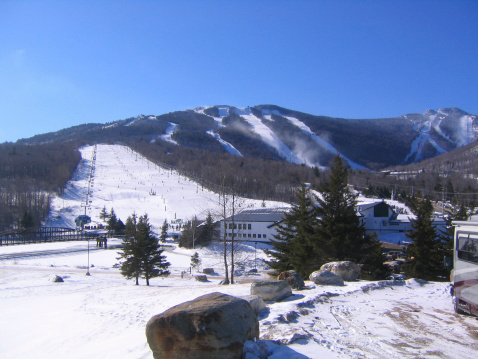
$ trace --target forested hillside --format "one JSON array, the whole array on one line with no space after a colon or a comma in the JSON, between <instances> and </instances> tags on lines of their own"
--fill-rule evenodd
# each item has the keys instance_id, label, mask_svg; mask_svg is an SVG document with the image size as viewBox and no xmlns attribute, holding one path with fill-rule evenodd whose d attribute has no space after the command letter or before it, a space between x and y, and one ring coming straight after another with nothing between
<instances>
[{"instance_id":1,"label":"forested hillside","mask_svg":"<svg viewBox=\"0 0 478 359\"><path fill-rule=\"evenodd\" d=\"M38 226L46 217L49 211L50 197L51 192L61 192L64 188L66 183L71 177L81 157L75 143L69 142L67 143L59 143L31 145L23 145L7 143L0 145L0 230L5 230L14 227L25 227Z\"/></svg>"}]
</instances>

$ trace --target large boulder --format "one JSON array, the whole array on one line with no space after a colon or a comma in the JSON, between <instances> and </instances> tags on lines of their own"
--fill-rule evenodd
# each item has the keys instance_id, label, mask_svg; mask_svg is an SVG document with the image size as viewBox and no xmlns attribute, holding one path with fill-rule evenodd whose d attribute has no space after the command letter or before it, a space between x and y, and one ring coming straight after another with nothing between
<instances>
[{"instance_id":1,"label":"large boulder","mask_svg":"<svg viewBox=\"0 0 478 359\"><path fill-rule=\"evenodd\" d=\"M280 301L292 295L292 291L290 285L285 281L259 281L252 283L251 288L251 295L256 295L261 297L265 301Z\"/></svg>"},{"instance_id":2,"label":"large boulder","mask_svg":"<svg viewBox=\"0 0 478 359\"><path fill-rule=\"evenodd\" d=\"M182 359L209 358L213 359L232 358L241 358L244 344L247 340L254 340L259 338L259 325L256 315L247 300L216 292L201 296L191 301L183 303L173 307L158 315L153 316L146 325L146 337L155 359L163 358Z\"/></svg>"},{"instance_id":3,"label":"large boulder","mask_svg":"<svg viewBox=\"0 0 478 359\"><path fill-rule=\"evenodd\" d=\"M309 279L310 280L314 282L315 284L326 285L344 285L344 281L343 280L340 276L329 271L324 270L320 270L314 272L310 274Z\"/></svg>"},{"instance_id":4,"label":"large boulder","mask_svg":"<svg viewBox=\"0 0 478 359\"><path fill-rule=\"evenodd\" d=\"M250 295L246 296L242 296L239 298L246 300L250 304L256 315L260 315L258 314L263 310L267 308L267 307L264 301L260 296L256 295Z\"/></svg>"},{"instance_id":5,"label":"large boulder","mask_svg":"<svg viewBox=\"0 0 478 359\"><path fill-rule=\"evenodd\" d=\"M295 271L293 270L288 270L290 271L285 271L281 273L280 274L277 278L279 280L283 280L287 282L290 286L291 288L296 289L303 289L305 285L303 278Z\"/></svg>"},{"instance_id":6,"label":"large boulder","mask_svg":"<svg viewBox=\"0 0 478 359\"><path fill-rule=\"evenodd\" d=\"M361 272L361 266L353 262L349 261L340 261L336 262L332 262L324 264L319 270L326 270L338 275L345 281L353 281L357 280L360 276Z\"/></svg>"}]
</instances>

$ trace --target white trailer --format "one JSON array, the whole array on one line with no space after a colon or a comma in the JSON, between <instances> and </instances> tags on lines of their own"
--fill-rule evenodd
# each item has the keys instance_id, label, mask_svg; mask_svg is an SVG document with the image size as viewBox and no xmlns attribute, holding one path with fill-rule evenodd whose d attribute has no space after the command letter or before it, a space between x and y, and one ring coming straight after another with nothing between
<instances>
[{"instance_id":1,"label":"white trailer","mask_svg":"<svg viewBox=\"0 0 478 359\"><path fill-rule=\"evenodd\" d=\"M471 217L469 221L457 221L452 223L455 227L454 244L454 265L451 276L453 301L456 313L466 313L478 315L478 216L476 215Z\"/></svg>"}]
</instances>

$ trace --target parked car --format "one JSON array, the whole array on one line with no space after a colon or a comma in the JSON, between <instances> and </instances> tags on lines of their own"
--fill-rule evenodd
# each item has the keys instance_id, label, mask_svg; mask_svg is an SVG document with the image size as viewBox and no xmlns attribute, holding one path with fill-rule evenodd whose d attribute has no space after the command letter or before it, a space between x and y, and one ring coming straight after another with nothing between
<instances>
[{"instance_id":1,"label":"parked car","mask_svg":"<svg viewBox=\"0 0 478 359\"><path fill-rule=\"evenodd\" d=\"M393 274L389 277L387 278L390 280L396 280L401 281L405 279L405 276L401 274Z\"/></svg>"}]
</instances>

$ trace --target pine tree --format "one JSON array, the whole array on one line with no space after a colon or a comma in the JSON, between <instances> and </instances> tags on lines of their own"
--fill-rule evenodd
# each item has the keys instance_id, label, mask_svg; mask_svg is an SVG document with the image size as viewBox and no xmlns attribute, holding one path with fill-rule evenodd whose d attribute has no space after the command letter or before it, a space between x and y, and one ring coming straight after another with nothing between
<instances>
[{"instance_id":1,"label":"pine tree","mask_svg":"<svg viewBox=\"0 0 478 359\"><path fill-rule=\"evenodd\" d=\"M115 224L114 229L114 233L117 234L121 234L123 233L125 229L125 225L119 217Z\"/></svg>"},{"instance_id":2,"label":"pine tree","mask_svg":"<svg viewBox=\"0 0 478 359\"><path fill-rule=\"evenodd\" d=\"M214 234L215 227L211 213L208 213L208 214L205 221L199 229L199 234L197 240L197 244L201 246L205 246L207 245L212 241Z\"/></svg>"},{"instance_id":3,"label":"pine tree","mask_svg":"<svg viewBox=\"0 0 478 359\"><path fill-rule=\"evenodd\" d=\"M146 280L146 285L149 286L149 280L152 278L162 276L167 276L171 273L167 269L170 265L170 263L166 261L166 257L162 255L163 250L161 250L157 238L153 235L151 226L146 214L140 217L137 226L136 241L140 249L141 273L141 277Z\"/></svg>"},{"instance_id":4,"label":"pine tree","mask_svg":"<svg viewBox=\"0 0 478 359\"><path fill-rule=\"evenodd\" d=\"M32 228L34 225L33 217L32 214L26 211L25 211L21 221L21 227L25 229L30 228Z\"/></svg>"},{"instance_id":5,"label":"pine tree","mask_svg":"<svg viewBox=\"0 0 478 359\"><path fill-rule=\"evenodd\" d=\"M112 232L114 233L117 222L117 218L113 208L112 207L109 216L109 218L107 224L107 229Z\"/></svg>"},{"instance_id":6,"label":"pine tree","mask_svg":"<svg viewBox=\"0 0 478 359\"><path fill-rule=\"evenodd\" d=\"M192 226L193 225L192 221L188 220L183 226L179 239L179 244L178 242L179 247L186 248L193 248L193 236L192 231L193 233Z\"/></svg>"},{"instance_id":7,"label":"pine tree","mask_svg":"<svg viewBox=\"0 0 478 359\"><path fill-rule=\"evenodd\" d=\"M124 259L121 263L120 270L122 275L128 279L135 278L136 285L139 285L139 279L141 271L140 249L136 241L137 225L137 218L135 213L133 213L132 216L128 217L125 227L125 236L123 240L123 246L122 251L117 253L120 255L119 260Z\"/></svg>"},{"instance_id":8,"label":"pine tree","mask_svg":"<svg viewBox=\"0 0 478 359\"><path fill-rule=\"evenodd\" d=\"M125 227L126 236L123 241L123 249L118 259L123 259L120 267L122 275L128 279L135 278L137 286L139 283L139 277L146 279L146 283L149 287L149 280L154 277L170 275L168 269L170 264L162 254L158 241L152 232L152 228L149 222L147 215L141 216L138 220L134 213L127 220Z\"/></svg>"},{"instance_id":9,"label":"pine tree","mask_svg":"<svg viewBox=\"0 0 478 359\"><path fill-rule=\"evenodd\" d=\"M309 189L303 184L296 192L297 204L294 204L289 212L284 213L284 220L278 225L277 232L273 239L271 240L274 250L266 250L267 255L268 254L275 258L267 263L270 267L281 272L287 270L295 270L302 276L306 277L316 269L318 260L322 251L320 246L313 246L314 237L315 219L313 212Z\"/></svg>"},{"instance_id":10,"label":"pine tree","mask_svg":"<svg viewBox=\"0 0 478 359\"><path fill-rule=\"evenodd\" d=\"M160 240L163 244L166 240L167 236L168 224L167 219L165 219L161 228Z\"/></svg>"},{"instance_id":11,"label":"pine tree","mask_svg":"<svg viewBox=\"0 0 478 359\"><path fill-rule=\"evenodd\" d=\"M191 256L191 267L197 270L198 270L201 263L201 258L200 260L198 252L195 252L193 256Z\"/></svg>"},{"instance_id":12,"label":"pine tree","mask_svg":"<svg viewBox=\"0 0 478 359\"><path fill-rule=\"evenodd\" d=\"M108 215L106 211L106 206L104 206L99 215L99 218L104 221L108 218Z\"/></svg>"},{"instance_id":13,"label":"pine tree","mask_svg":"<svg viewBox=\"0 0 478 359\"><path fill-rule=\"evenodd\" d=\"M430 200L421 198L417 196L409 202L408 206L416 217L411 221L412 230L406 234L413 242L408 248L407 253L409 257L405 265L405 271L408 277L412 277L427 280L438 280L447 275L447 270L444 264L444 258L447 254L446 243L437 233L433 225L432 216L434 212L432 204Z\"/></svg>"},{"instance_id":14,"label":"pine tree","mask_svg":"<svg viewBox=\"0 0 478 359\"><path fill-rule=\"evenodd\" d=\"M340 156L335 156L328 181L323 184L320 189L322 197L316 197L318 204L316 212L319 219L317 229L317 238L313 243L322 247L315 250L321 250L326 253L321 259L321 265L330 261L352 261L358 264L362 264L362 272L364 277L377 279L381 279L387 276L389 272L384 264L385 258L382 254L380 241L376 238L366 234L365 228L355 212L356 202L356 195L350 192L347 185L348 173Z\"/></svg>"}]
</instances>

